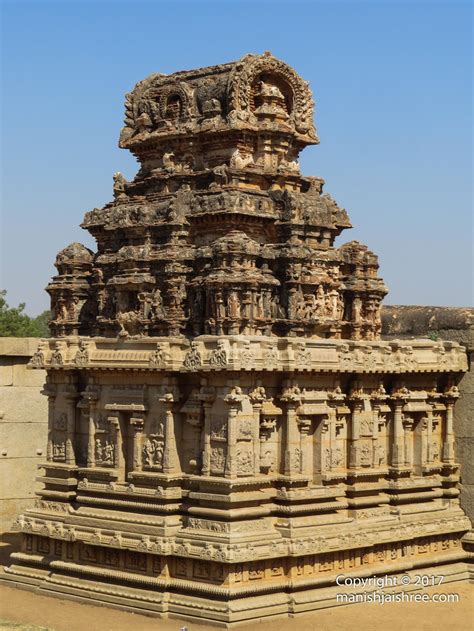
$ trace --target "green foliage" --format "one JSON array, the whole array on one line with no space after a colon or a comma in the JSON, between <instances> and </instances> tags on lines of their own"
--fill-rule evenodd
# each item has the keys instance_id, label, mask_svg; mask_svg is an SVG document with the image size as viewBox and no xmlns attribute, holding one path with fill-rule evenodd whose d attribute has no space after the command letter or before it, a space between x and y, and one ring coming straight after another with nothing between
<instances>
[{"instance_id":1,"label":"green foliage","mask_svg":"<svg viewBox=\"0 0 474 631\"><path fill-rule=\"evenodd\" d=\"M0 290L0 337L6 337L10 336L17 337L49 337L49 332L47 324L50 318L50 311L45 311L36 317L32 318L23 312L25 307L25 303L18 304L18 307L9 307L6 300L6 290Z\"/></svg>"}]
</instances>

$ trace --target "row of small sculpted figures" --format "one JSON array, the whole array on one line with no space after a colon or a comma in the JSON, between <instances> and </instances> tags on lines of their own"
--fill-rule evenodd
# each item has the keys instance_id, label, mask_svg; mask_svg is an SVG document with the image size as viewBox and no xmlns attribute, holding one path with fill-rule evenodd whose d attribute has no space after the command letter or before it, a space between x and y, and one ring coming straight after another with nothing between
<instances>
[{"instance_id":1,"label":"row of small sculpted figures","mask_svg":"<svg viewBox=\"0 0 474 631\"><path fill-rule=\"evenodd\" d=\"M343 447L324 447L321 456L321 472L328 472L332 470L344 470L350 467L383 467L387 465L387 447L384 441L376 441L370 440L359 446L352 446L350 456ZM271 446L256 454L246 446L239 446L236 452L236 470L238 476L246 476L255 474L255 461L259 473L276 473L279 468L283 473L283 463L278 464L276 450ZM165 443L153 436L146 440L141 448L141 453L135 463L150 470L163 470ZM117 445L112 438L104 441L96 439L94 447L94 466L115 467ZM440 463L443 449L441 441L434 437L426 446L421 458L421 464L426 465ZM224 473L227 455L222 447L211 447L210 458L210 468L213 473ZM53 462L66 462L66 454L67 450L65 441L57 438L48 450L47 460ZM290 457L293 468L298 472L304 472L303 463L305 456L300 448L295 448ZM202 454L191 449L190 467L198 470L202 470ZM409 466L413 466L413 458L408 447L405 446L404 463ZM81 454L80 462L87 463L87 454Z\"/></svg>"},{"instance_id":2,"label":"row of small sculpted figures","mask_svg":"<svg viewBox=\"0 0 474 631\"><path fill-rule=\"evenodd\" d=\"M96 225L123 227L137 225L150 225L167 221L183 220L188 215L225 211L268 215L288 221L310 223L314 225L332 225L337 219L341 222L346 218L345 211L340 209L335 201L327 194L320 197L314 194L314 187L310 188L310 193L293 193L276 189L270 191L270 198L263 192L220 191L209 194L209 190L204 191L192 190L190 184L180 184L176 192L170 193L168 182L163 182L162 187L157 192L154 184L154 192L163 193L167 198L162 200L149 202L146 206L141 204L139 198L129 199L121 191L119 195L120 205L109 204L102 208L95 208L85 214L83 226L88 227ZM226 166L213 168L216 176L227 172ZM316 199L320 206L314 205Z\"/></svg>"},{"instance_id":3,"label":"row of small sculpted figures","mask_svg":"<svg viewBox=\"0 0 474 631\"><path fill-rule=\"evenodd\" d=\"M193 318L206 317L203 311L209 311L210 317L216 320L232 319L257 320L262 319L271 320L286 319L299 321L306 320L312 322L327 319L342 321L346 310L341 293L335 289L325 291L324 287L320 284L315 293L304 293L295 289L289 290L287 316L277 296L268 291L244 291L241 298L238 291L229 291L225 300L221 291L216 292L206 310L203 305L202 296L197 296L190 309ZM183 285L174 290L166 308L160 288L150 292L137 292L136 303L131 309L121 298L121 292L115 297L111 295L107 296L103 290L97 295L97 310L99 316L116 320L120 324L132 318L138 322L155 321L164 319L168 311L173 314L183 307L186 296L186 291ZM54 325L79 322L85 301L77 296L71 296L67 299L63 297L53 300L52 310L54 315L52 321ZM365 323L380 326L381 321L379 304L374 304L370 301L364 304L361 298L352 300L352 307L347 317L351 321L357 324Z\"/></svg>"},{"instance_id":4,"label":"row of small sculpted figures","mask_svg":"<svg viewBox=\"0 0 474 631\"><path fill-rule=\"evenodd\" d=\"M218 369L230 368L275 370L327 368L333 371L413 371L418 372L438 370L447 371L467 371L467 358L461 346L453 342L426 342L420 347L392 342L367 343L343 341L325 343L322 339L308 343L291 338L283 338L284 348L279 349L278 339L266 339L254 344L250 341L231 338L212 339L212 348L208 349L204 341L192 340L189 347L181 341L158 341L154 350L126 349L114 349L115 341L108 340L110 347L101 359L101 351L97 349L93 338L64 341L42 340L31 361L31 367L42 368L48 365L57 368L68 365L83 367L93 364L100 365L102 361L110 362L110 350L114 350L114 363L132 364L142 368L198 370L203 367Z\"/></svg>"}]
</instances>

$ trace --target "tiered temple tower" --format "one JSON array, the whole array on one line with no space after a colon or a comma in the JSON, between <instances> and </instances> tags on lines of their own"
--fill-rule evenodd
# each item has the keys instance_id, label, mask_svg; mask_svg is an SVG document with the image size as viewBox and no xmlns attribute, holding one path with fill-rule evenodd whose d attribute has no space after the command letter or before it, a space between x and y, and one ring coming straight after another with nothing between
<instances>
[{"instance_id":1,"label":"tiered temple tower","mask_svg":"<svg viewBox=\"0 0 474 631\"><path fill-rule=\"evenodd\" d=\"M31 365L46 367L50 416L47 455L38 502L16 522L24 533L22 551L15 553L6 576L19 584L37 585L40 590L154 613L210 620L223 625L263 616L294 613L335 603L336 575L394 574L437 566L446 579L463 577L465 556L460 539L471 526L459 506L458 471L454 453L453 407L458 394L456 383L468 364L459 344L426 340L380 341L380 304L387 290L378 274L377 256L356 241L335 248L334 240L350 223L346 212L324 191L322 178L301 176L297 157L304 147L317 143L310 87L288 66L267 53L222 65L167 75L155 74L138 83L126 100L126 118L119 145L132 151L142 166L132 183L115 174L113 202L87 213L82 225L98 241L95 254L77 242L60 251L56 260L57 274L47 288L52 300L51 339L42 342Z\"/></svg>"}]
</instances>

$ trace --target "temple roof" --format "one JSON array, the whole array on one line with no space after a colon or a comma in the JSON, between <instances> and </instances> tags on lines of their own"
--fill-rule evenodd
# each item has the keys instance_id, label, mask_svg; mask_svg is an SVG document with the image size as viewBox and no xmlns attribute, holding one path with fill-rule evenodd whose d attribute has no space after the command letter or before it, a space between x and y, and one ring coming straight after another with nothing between
<instances>
[{"instance_id":1,"label":"temple roof","mask_svg":"<svg viewBox=\"0 0 474 631\"><path fill-rule=\"evenodd\" d=\"M134 149L151 135L155 138L181 133L181 134L245 128L256 131L263 126L269 127L267 112L280 108L281 114L274 130L285 131L305 144L313 144L318 142L313 120L314 105L308 84L289 66L267 52L262 55L249 54L234 62L170 74L155 73L137 83L131 93L126 96L125 126L121 132L120 147Z\"/></svg>"}]
</instances>

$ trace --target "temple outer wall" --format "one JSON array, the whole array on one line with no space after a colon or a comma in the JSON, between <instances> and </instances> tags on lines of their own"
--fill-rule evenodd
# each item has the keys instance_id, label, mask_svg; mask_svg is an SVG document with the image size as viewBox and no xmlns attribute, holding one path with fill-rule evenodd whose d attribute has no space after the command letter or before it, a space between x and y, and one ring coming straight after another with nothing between
<instances>
[{"instance_id":1,"label":"temple outer wall","mask_svg":"<svg viewBox=\"0 0 474 631\"><path fill-rule=\"evenodd\" d=\"M40 393L46 377L46 370L29 370L26 366L38 345L38 338L0 337L0 523L0 532L6 532L19 513L33 504L39 463L45 459L47 436L47 398Z\"/></svg>"},{"instance_id":2,"label":"temple outer wall","mask_svg":"<svg viewBox=\"0 0 474 631\"><path fill-rule=\"evenodd\" d=\"M47 437L47 398L40 393L46 377L44 369L29 370L25 367L38 347L38 338L0 338L0 532L8 530L13 521L21 511L33 504L37 466L45 457ZM464 376L459 385L461 396L456 404L454 421L455 427L457 458L461 465L461 505L474 524L474 420L474 309L413 306L384 306L382 310L383 334L384 339L429 337L436 339L457 341L467 349L470 370Z\"/></svg>"},{"instance_id":3,"label":"temple outer wall","mask_svg":"<svg viewBox=\"0 0 474 631\"><path fill-rule=\"evenodd\" d=\"M402 339L427 337L434 339L456 341L465 347L468 355L469 370L458 385L461 395L455 406L454 423L456 454L457 461L461 464L461 505L474 525L474 308L407 306L383 306L382 311L382 339Z\"/></svg>"}]
</instances>

